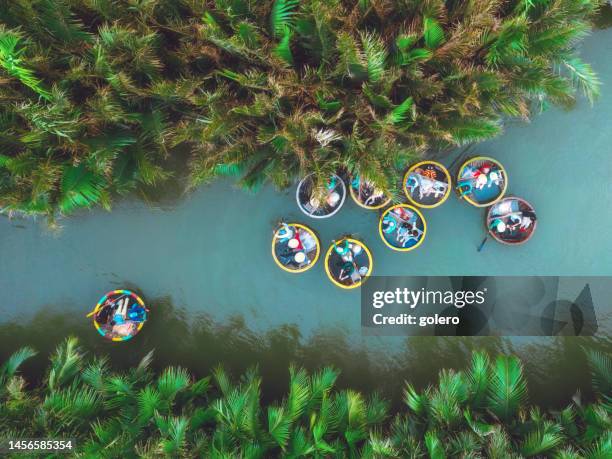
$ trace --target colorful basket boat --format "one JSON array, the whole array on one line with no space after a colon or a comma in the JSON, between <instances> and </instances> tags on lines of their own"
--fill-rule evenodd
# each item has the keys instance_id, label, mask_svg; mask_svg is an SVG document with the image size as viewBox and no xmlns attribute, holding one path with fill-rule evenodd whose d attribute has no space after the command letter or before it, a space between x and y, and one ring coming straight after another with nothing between
<instances>
[{"instance_id":1,"label":"colorful basket boat","mask_svg":"<svg viewBox=\"0 0 612 459\"><path fill-rule=\"evenodd\" d=\"M114 290L106 294L99 300L94 309L87 317L93 316L93 323L98 332L105 338L112 341L125 341L130 339L140 332L148 318L148 310L144 302L138 295L131 291L127 290Z\"/></svg>"},{"instance_id":2,"label":"colorful basket boat","mask_svg":"<svg viewBox=\"0 0 612 459\"><path fill-rule=\"evenodd\" d=\"M337 286L344 289L352 289L361 286L371 274L373 267L373 258L371 253L367 246L362 242L350 237L345 237L341 239L333 242L328 249L325 259L325 270L330 280Z\"/></svg>"},{"instance_id":3,"label":"colorful basket boat","mask_svg":"<svg viewBox=\"0 0 612 459\"><path fill-rule=\"evenodd\" d=\"M346 187L343 180L338 176L334 174L326 185L325 189L321 190L321 193L317 193L315 189L314 175L310 174L302 179L297 186L296 195L296 200L301 211L310 217L319 219L328 218L337 213L344 204L346 197Z\"/></svg>"},{"instance_id":4,"label":"colorful basket boat","mask_svg":"<svg viewBox=\"0 0 612 459\"><path fill-rule=\"evenodd\" d=\"M415 205L424 208L434 208L444 203L450 194L451 188L451 178L447 169L440 163L434 161L426 160L418 163L410 167L404 176L403 188L408 200Z\"/></svg>"},{"instance_id":5,"label":"colorful basket boat","mask_svg":"<svg viewBox=\"0 0 612 459\"><path fill-rule=\"evenodd\" d=\"M423 242L426 236L427 228L426 220L418 209L410 205L404 204L400 204L391 207L383 212L379 221L379 233L384 243L393 250L405 252L413 250L420 246Z\"/></svg>"},{"instance_id":6,"label":"colorful basket boat","mask_svg":"<svg viewBox=\"0 0 612 459\"><path fill-rule=\"evenodd\" d=\"M480 156L469 159L460 167L457 178L457 191L461 197L471 204L477 207L486 207L493 204L502 198L506 191L508 183L508 177L506 172L502 165L495 159L487 157Z\"/></svg>"},{"instance_id":7,"label":"colorful basket boat","mask_svg":"<svg viewBox=\"0 0 612 459\"><path fill-rule=\"evenodd\" d=\"M534 207L528 202L521 198L511 196L501 199L488 209L486 219L486 226L489 233L494 239L501 243L509 245L519 245L524 243L531 239L537 227L537 218Z\"/></svg>"},{"instance_id":8,"label":"colorful basket boat","mask_svg":"<svg viewBox=\"0 0 612 459\"><path fill-rule=\"evenodd\" d=\"M366 180L362 180L358 175L350 182L349 191L351 196L357 205L369 210L375 210L384 207L390 203L391 197L387 196L385 193L378 189L370 182Z\"/></svg>"},{"instance_id":9,"label":"colorful basket boat","mask_svg":"<svg viewBox=\"0 0 612 459\"><path fill-rule=\"evenodd\" d=\"M282 222L275 230L272 240L272 256L277 265L282 269L288 272L295 273L299 273L304 272L312 268L318 260L320 253L320 243L318 237L312 229L304 225L296 223L286 223Z\"/></svg>"}]
</instances>

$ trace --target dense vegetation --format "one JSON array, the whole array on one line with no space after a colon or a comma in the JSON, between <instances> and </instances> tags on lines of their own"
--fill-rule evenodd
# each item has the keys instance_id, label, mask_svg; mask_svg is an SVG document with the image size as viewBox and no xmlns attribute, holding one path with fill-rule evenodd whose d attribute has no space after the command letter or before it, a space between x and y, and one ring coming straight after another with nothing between
<instances>
[{"instance_id":1,"label":"dense vegetation","mask_svg":"<svg viewBox=\"0 0 612 459\"><path fill-rule=\"evenodd\" d=\"M301 369L291 368L289 390L285 398L267 406L261 406L260 381L256 371L250 371L236 383L221 369L215 370L212 376L194 380L185 369L169 367L156 376L148 369L152 357L149 353L136 368L122 374L111 371L105 359L86 359L75 338L68 338L54 353L42 385L31 389L18 371L21 364L35 353L30 347L19 350L0 367L0 438L58 437L78 439L78 457L112 458L147 457L265 458L278 457L443 458L447 457L482 458L544 457L605 459L612 457L612 358L596 351L587 351L595 390L601 398L592 404L583 404L578 394L567 407L557 412L548 412L527 403L527 386L521 363L516 357L500 355L493 360L485 353L474 352L471 365L466 371L442 370L437 384L419 392L406 382L404 406L392 413L387 402L375 394L365 396L353 390L338 390L333 388L339 373L328 367L310 376Z\"/></svg>"},{"instance_id":2,"label":"dense vegetation","mask_svg":"<svg viewBox=\"0 0 612 459\"><path fill-rule=\"evenodd\" d=\"M425 151L482 140L499 134L505 117L526 118L549 103L570 107L579 88L592 100L598 93L598 80L591 67L577 56L575 45L588 31L599 0L170 0L0 0L0 210L53 215L99 204L109 208L112 195L160 183L172 173L166 163L179 151L188 151L191 186L219 175L239 176L242 185L253 188L268 180L283 188L299 175L314 171L321 180L338 167L359 174L385 187L395 182L397 170Z\"/></svg>"}]
</instances>

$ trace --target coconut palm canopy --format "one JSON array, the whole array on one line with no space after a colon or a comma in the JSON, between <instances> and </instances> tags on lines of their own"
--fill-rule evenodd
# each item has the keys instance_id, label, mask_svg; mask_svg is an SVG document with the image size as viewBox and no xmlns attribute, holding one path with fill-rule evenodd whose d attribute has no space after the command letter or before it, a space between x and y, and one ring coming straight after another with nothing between
<instances>
[{"instance_id":1,"label":"coconut palm canopy","mask_svg":"<svg viewBox=\"0 0 612 459\"><path fill-rule=\"evenodd\" d=\"M28 347L18 350L0 366L0 437L5 438L71 438L76 440L76 457L99 458L297 458L362 458L366 459L401 458L518 458L603 459L612 457L612 425L610 415L612 398L612 360L609 354L589 349L586 354L597 399L588 403L577 394L566 407L551 412L528 402L528 384L520 359L502 354L492 358L482 351L474 353L469 367L463 371L441 370L438 383L419 391L405 382L402 403L394 409L378 394L363 394L355 390L335 387L339 372L331 368L322 368L312 374L294 367L289 368L289 387L277 400L262 402L262 381L257 371L249 371L238 382L219 367L211 375L198 379L181 367L168 367L159 372L151 371L152 353L147 354L137 366L122 372L114 371L106 358L87 358L75 338L68 338L52 355L41 384L33 387L22 375L19 367L37 352Z\"/></svg>"},{"instance_id":2,"label":"coconut palm canopy","mask_svg":"<svg viewBox=\"0 0 612 459\"><path fill-rule=\"evenodd\" d=\"M598 80L591 67L576 55L576 43L589 31L589 16L598 8L599 0L276 0L272 1L222 0L211 1L179 0L115 1L109 0L0 0L0 209L49 214L65 213L98 204L109 207L112 195L160 183L172 173L165 163L179 150L192 152L189 164L192 186L218 175L238 176L241 184L250 189L268 181L284 188L297 176L313 173L322 180L341 167L388 190L408 161L428 150L487 139L499 133L504 117L526 118L549 103L570 107L579 88L592 100L598 93Z\"/></svg>"}]
</instances>

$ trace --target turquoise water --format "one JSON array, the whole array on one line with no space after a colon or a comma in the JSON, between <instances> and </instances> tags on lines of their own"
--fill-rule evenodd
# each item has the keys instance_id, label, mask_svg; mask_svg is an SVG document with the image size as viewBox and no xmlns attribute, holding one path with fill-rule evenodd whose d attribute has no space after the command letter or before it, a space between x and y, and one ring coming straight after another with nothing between
<instances>
[{"instance_id":1,"label":"turquoise water","mask_svg":"<svg viewBox=\"0 0 612 459\"><path fill-rule=\"evenodd\" d=\"M483 210L471 207L452 196L441 208L423 211L428 223L427 238L420 248L410 253L395 253L385 246L377 233L378 213L359 208L349 198L338 214L329 220L312 220L300 213L296 205L294 188L281 193L269 187L252 196L234 188L229 181L218 181L193 192L172 206L155 207L134 199L118 202L111 213L93 209L62 221L62 230L52 232L40 221L0 219L0 322L25 322L42 310L54 311L88 327L84 316L106 291L121 287L136 287L149 300L163 297L187 313L204 313L210 320L221 323L237 315L253 333L270 331L287 324L295 324L296 333L307 339L325 330L336 330L352 342L378 350L398 340L360 336L359 291L345 291L333 286L326 276L321 262L305 274L291 275L277 268L270 256L270 240L275 223L282 219L304 222L319 232L325 251L332 239L349 232L366 242L374 254L374 275L612 275L612 245L610 241L612 222L612 163L612 29L596 32L584 42L582 56L591 62L603 81L602 96L593 107L581 100L573 111L548 110L528 124L511 122L501 138L475 146L471 153L493 156L503 163L509 175L508 192L525 198L535 206L539 219L538 231L528 245L510 248L489 241L482 252L475 251L484 237ZM610 317L600 322L600 332L609 334Z\"/></svg>"}]
</instances>

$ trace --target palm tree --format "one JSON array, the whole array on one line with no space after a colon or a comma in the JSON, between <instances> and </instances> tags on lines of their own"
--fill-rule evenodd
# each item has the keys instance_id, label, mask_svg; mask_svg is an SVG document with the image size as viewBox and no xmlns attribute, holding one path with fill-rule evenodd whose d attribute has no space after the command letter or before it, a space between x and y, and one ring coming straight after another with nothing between
<instances>
[{"instance_id":1,"label":"palm tree","mask_svg":"<svg viewBox=\"0 0 612 459\"><path fill-rule=\"evenodd\" d=\"M119 373L111 370L105 358L87 359L75 338L68 338L51 357L50 365L42 384L31 388L18 373L19 365L36 354L30 347L19 350L0 367L0 434L1 438L40 437L73 438L77 440L77 457L179 457L246 458L280 457L287 458L440 458L451 457L474 458L550 457L561 458L607 458L612 456L611 381L612 357L601 352L586 350L599 400L585 405L577 395L564 410L548 412L527 402L527 386L521 362L514 356L500 355L493 360L485 353L475 352L468 371L441 370L438 384L419 392L406 382L404 394L405 406L396 408L391 416L389 404L375 393L367 396L350 389L335 390L338 372L330 368L323 368L311 375L295 367L289 368L290 380L286 397L266 406L261 401L261 381L256 370L251 370L235 383L222 368L217 368L211 376L195 379L183 368L169 367L157 374L151 371L152 353L147 354L135 368Z\"/></svg>"},{"instance_id":2,"label":"palm tree","mask_svg":"<svg viewBox=\"0 0 612 459\"><path fill-rule=\"evenodd\" d=\"M191 186L223 174L237 177L243 186L253 189L268 181L285 188L297 176L313 173L320 183L339 168L357 174L390 192L405 164L426 152L486 139L501 133L505 118L526 118L551 103L571 107L578 89L592 100L598 95L599 82L591 67L577 56L576 44L590 29L589 19L601 4L599 0L422 1L376 0L220 0L213 2L162 0L124 3L105 0L0 0L0 210L62 215L95 205L110 206L112 196L157 184L168 178L167 158L179 148L191 150Z\"/></svg>"}]
</instances>

